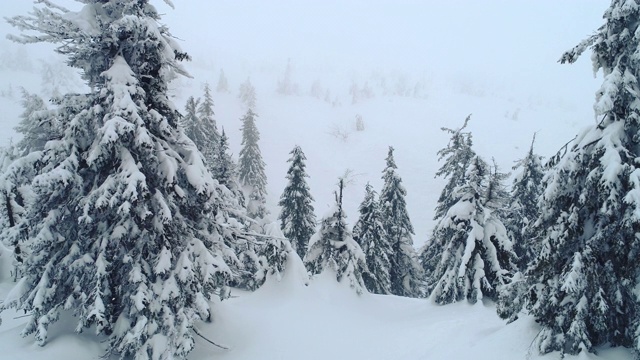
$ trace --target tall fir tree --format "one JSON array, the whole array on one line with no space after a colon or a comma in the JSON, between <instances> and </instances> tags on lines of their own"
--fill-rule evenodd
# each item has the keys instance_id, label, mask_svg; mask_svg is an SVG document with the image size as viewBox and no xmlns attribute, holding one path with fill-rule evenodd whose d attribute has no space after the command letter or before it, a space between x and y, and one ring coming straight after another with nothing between
<instances>
[{"instance_id":1,"label":"tall fir tree","mask_svg":"<svg viewBox=\"0 0 640 360\"><path fill-rule=\"evenodd\" d=\"M507 216L508 208L510 200L510 194L505 184L511 173L502 173L494 158L492 158L492 164L488 168L486 192L484 199L484 206L491 209L494 214L503 219Z\"/></svg>"},{"instance_id":2,"label":"tall fir tree","mask_svg":"<svg viewBox=\"0 0 640 360\"><path fill-rule=\"evenodd\" d=\"M292 73L293 71L290 59L287 61L287 65L285 71L281 80L278 80L276 91L278 94L285 95L293 95L298 93L297 85L293 83L292 78Z\"/></svg>"},{"instance_id":3,"label":"tall fir tree","mask_svg":"<svg viewBox=\"0 0 640 360\"><path fill-rule=\"evenodd\" d=\"M593 50L592 59L594 70L601 70L604 78L602 86L596 94L595 113L602 120L579 134L571 148L545 176L540 213L536 226L543 230L540 251L528 272L529 289L526 293L526 306L542 328L536 342L541 352L559 351L563 353L576 354L582 351L594 351L597 346L604 345L632 347L640 352L640 303L637 292L640 272L637 263L640 252L640 175L638 142L640 119L638 103L640 67L640 55L637 50L640 45L640 6L637 0L614 0L604 13L605 23L591 36L563 55L560 62L573 63L588 47Z\"/></svg>"},{"instance_id":4,"label":"tall fir tree","mask_svg":"<svg viewBox=\"0 0 640 360\"><path fill-rule=\"evenodd\" d=\"M30 152L14 162L21 169L37 168L35 178L17 178L18 183L31 186L34 200L18 224L25 254L24 276L0 309L17 308L31 314L23 335L34 334L39 344L46 343L48 327L62 316L63 310L72 311L77 321L77 331L89 328L108 337L108 354L119 354L122 358L182 359L195 347L192 331L195 321L211 319L210 300L223 286L230 272L224 259L231 255L223 240L240 233L224 223L225 205L218 196L218 189L195 146L178 127L180 115L167 96L167 82L176 75L185 73L179 62L189 57L178 48L166 27L159 24L160 16L147 0L126 0L118 1L84 0L82 9L75 13L57 5L52 1L40 2L30 15L11 18L9 22L20 29L43 34L14 36L14 40L25 43L46 41L59 44L57 51L65 55L70 66L78 68L91 90L85 94L68 94L60 97L48 116L58 124L61 136L48 142L44 149ZM88 13L95 21L82 21Z\"/></svg>"},{"instance_id":5,"label":"tall fir tree","mask_svg":"<svg viewBox=\"0 0 640 360\"><path fill-rule=\"evenodd\" d=\"M366 288L363 281L363 275L367 270L366 260L361 248L353 239L347 227L346 216L342 207L344 180L340 178L339 190L335 195L336 204L327 215L322 218L320 228L312 237L309 243L308 251L304 259L305 265L312 275L316 275L328 270L334 271L338 282L346 282L360 295Z\"/></svg>"},{"instance_id":6,"label":"tall fir tree","mask_svg":"<svg viewBox=\"0 0 640 360\"><path fill-rule=\"evenodd\" d=\"M476 156L475 152L472 148L472 134L465 130L472 115L468 115L460 128L454 129L442 127L441 130L452 135L446 147L438 151L438 160L443 162L442 166L436 173L436 177L443 177L448 180L440 195L436 206L434 220L439 221L443 219L451 207L459 200L459 196L455 194L456 189L467 182L466 173L472 159ZM419 253L419 261L425 273L427 279L434 273L439 262L442 250L439 245L434 244L437 227L433 230L430 238L421 249Z\"/></svg>"},{"instance_id":7,"label":"tall fir tree","mask_svg":"<svg viewBox=\"0 0 640 360\"><path fill-rule=\"evenodd\" d=\"M242 119L242 147L239 155L238 176L244 194L246 213L250 219L248 229L253 233L265 234L265 226L271 222L268 218L269 212L266 207L266 176L264 170L265 164L262 157L258 143L260 136L255 123L256 115L250 107ZM267 236L260 236L260 242L247 242L245 246L239 249L238 256L244 265L244 271L240 280L240 286L250 290L255 290L264 283L266 273L284 265L278 261L284 261L287 248L281 244L280 239ZM274 256L273 251L277 251Z\"/></svg>"},{"instance_id":8,"label":"tall fir tree","mask_svg":"<svg viewBox=\"0 0 640 360\"><path fill-rule=\"evenodd\" d=\"M447 183L443 189L437 203L435 211L434 220L439 220L446 214L448 210L455 202L453 194L454 189L464 184L466 171L471 160L476 155L472 148L472 135L468 132L464 131L470 120L471 114L465 120L463 126L457 129L441 128L441 130L450 133L451 135L448 145L437 153L439 162L444 159L444 164L436 173L436 177L443 177L448 179Z\"/></svg>"},{"instance_id":9,"label":"tall fir tree","mask_svg":"<svg viewBox=\"0 0 640 360\"><path fill-rule=\"evenodd\" d=\"M376 193L370 184L367 184L365 190L365 197L359 207L360 216L353 229L353 236L364 252L368 271L362 274L365 286L370 293L381 294L389 294L391 290L390 270L391 266L390 259L393 255L393 250L389 242L389 238L386 233L382 221L382 216L379 204L376 198Z\"/></svg>"},{"instance_id":10,"label":"tall fir tree","mask_svg":"<svg viewBox=\"0 0 640 360\"><path fill-rule=\"evenodd\" d=\"M248 110L255 110L256 104L256 92L255 88L251 82L249 77L245 82L240 85L238 97Z\"/></svg>"},{"instance_id":11,"label":"tall fir tree","mask_svg":"<svg viewBox=\"0 0 640 360\"><path fill-rule=\"evenodd\" d=\"M207 162L208 167L211 171L215 167L215 163L218 161L217 156L217 150L220 139L220 135L214 115L215 115L213 108L214 104L209 84L205 82L203 98L197 109L197 116L206 132L208 137L207 141L200 144L196 143L196 144L203 154Z\"/></svg>"},{"instance_id":12,"label":"tall fir tree","mask_svg":"<svg viewBox=\"0 0 640 360\"><path fill-rule=\"evenodd\" d=\"M534 152L535 134L527 154L524 158L517 161L513 168L514 171L519 171L515 177L511 189L511 199L509 207L509 215L508 219L505 223L514 244L514 250L519 258L519 266L521 270L524 270L539 251L540 240L537 235L534 225L539 216L539 209L538 202L543 190L543 180L545 172L544 166L542 162L543 158Z\"/></svg>"},{"instance_id":13,"label":"tall fir tree","mask_svg":"<svg viewBox=\"0 0 640 360\"><path fill-rule=\"evenodd\" d=\"M208 84L205 84L204 96L204 100L198 99L197 100L192 97L188 98L185 108L184 118L181 122L187 136L192 140L203 155L206 166L212 171L217 161L217 149L220 136L214 117L213 106L213 102Z\"/></svg>"},{"instance_id":14,"label":"tall fir tree","mask_svg":"<svg viewBox=\"0 0 640 360\"><path fill-rule=\"evenodd\" d=\"M452 190L455 202L437 224L432 237L424 251L423 259L427 259L426 265L428 273L427 281L431 299L438 304L445 304L465 300L474 303L485 298L497 300L499 287L509 282L511 275L516 271L516 258L505 227L496 213L496 209L492 204L499 203L495 189L501 186L494 183L494 191L489 191L492 178L488 164L476 155L471 160L464 177L465 183Z\"/></svg>"},{"instance_id":15,"label":"tall fir tree","mask_svg":"<svg viewBox=\"0 0 640 360\"><path fill-rule=\"evenodd\" d=\"M223 69L221 69L220 72L218 82L216 87L216 91L219 93L228 93L229 91L229 85Z\"/></svg>"},{"instance_id":16,"label":"tall fir tree","mask_svg":"<svg viewBox=\"0 0 640 360\"><path fill-rule=\"evenodd\" d=\"M279 217L282 231L286 238L290 240L293 248L302 260L306 253L310 237L314 234L316 226L316 219L312 204L313 198L310 193L309 187L305 179L308 176L306 172L306 158L302 150L298 145L290 152L291 157L288 161L290 165L286 176L288 183L285 188L278 204L282 208Z\"/></svg>"},{"instance_id":17,"label":"tall fir tree","mask_svg":"<svg viewBox=\"0 0 640 360\"><path fill-rule=\"evenodd\" d=\"M238 174L240 183L243 184L245 196L247 199L246 206L249 216L255 219L262 219L269 213L265 206L267 193L266 188L267 181L265 173L265 166L258 143L260 139L260 135L255 122L256 115L250 108L242 119L242 146L239 156L239 165Z\"/></svg>"},{"instance_id":18,"label":"tall fir tree","mask_svg":"<svg viewBox=\"0 0 640 360\"><path fill-rule=\"evenodd\" d=\"M197 99L191 96L186 100L183 117L179 122L188 137L189 136L195 142L193 135L198 136L198 134L194 134L195 129L198 125L199 121L197 113L197 108L200 102L200 99Z\"/></svg>"},{"instance_id":19,"label":"tall fir tree","mask_svg":"<svg viewBox=\"0 0 640 360\"><path fill-rule=\"evenodd\" d=\"M229 149L229 141L223 127L216 151L216 161L212 170L213 177L222 185L229 189L240 200L240 204L244 205L244 198L238 178L237 169L237 165L233 159Z\"/></svg>"},{"instance_id":20,"label":"tall fir tree","mask_svg":"<svg viewBox=\"0 0 640 360\"><path fill-rule=\"evenodd\" d=\"M389 147L386 163L386 167L383 172L384 184L379 197L382 216L382 223L392 250L390 258L390 292L396 295L414 297L420 297L423 293L422 272L418 264L412 238L414 231L406 207L406 191L398 174L393 154L393 147Z\"/></svg>"}]
</instances>

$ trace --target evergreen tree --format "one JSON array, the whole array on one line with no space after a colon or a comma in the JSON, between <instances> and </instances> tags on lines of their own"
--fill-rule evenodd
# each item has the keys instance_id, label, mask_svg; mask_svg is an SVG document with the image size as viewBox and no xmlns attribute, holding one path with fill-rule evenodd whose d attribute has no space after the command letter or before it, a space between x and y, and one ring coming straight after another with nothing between
<instances>
[{"instance_id":1,"label":"evergreen tree","mask_svg":"<svg viewBox=\"0 0 640 360\"><path fill-rule=\"evenodd\" d=\"M291 243L283 234L277 221L275 221L264 226L265 239L266 239L262 252L261 257L263 272L263 284L268 275L274 276L279 280L281 280L284 273L288 257L295 252L291 245Z\"/></svg>"},{"instance_id":2,"label":"evergreen tree","mask_svg":"<svg viewBox=\"0 0 640 360\"><path fill-rule=\"evenodd\" d=\"M292 81L291 76L292 78L292 69L291 62L289 59L282 79L278 81L276 92L282 95L292 95L297 92L296 85Z\"/></svg>"},{"instance_id":3,"label":"evergreen tree","mask_svg":"<svg viewBox=\"0 0 640 360\"><path fill-rule=\"evenodd\" d=\"M213 109L214 103L212 97L210 88L208 83L205 82L203 99L197 109L198 118L206 130L206 134L209 138L201 144L196 143L208 162L209 169L213 169L214 165L217 160L216 155L217 155L216 151L221 136L218 130Z\"/></svg>"},{"instance_id":4,"label":"evergreen tree","mask_svg":"<svg viewBox=\"0 0 640 360\"><path fill-rule=\"evenodd\" d=\"M245 82L240 85L239 92L238 96L242 103L246 106L248 110L255 110L256 102L256 91L249 78Z\"/></svg>"},{"instance_id":5,"label":"evergreen tree","mask_svg":"<svg viewBox=\"0 0 640 360\"><path fill-rule=\"evenodd\" d=\"M249 216L255 219L263 219L268 213L265 206L267 192L266 187L267 180L264 170L265 166L258 143L260 136L255 123L256 115L250 108L242 119L242 125L241 129L242 133L242 148L239 155L239 169L238 174L240 183L243 185L247 199L246 205Z\"/></svg>"},{"instance_id":6,"label":"evergreen tree","mask_svg":"<svg viewBox=\"0 0 640 360\"><path fill-rule=\"evenodd\" d=\"M14 145L11 145L5 148L0 148L0 237L3 241L5 246L9 246L13 250L12 273L14 281L21 277L23 261L23 257L22 246L20 242L19 229L16 225L20 223L29 203L30 188L27 186L22 186L15 180L22 177L33 178L35 172L33 167L23 168L14 162L22 152ZM11 239L10 243L5 240Z\"/></svg>"},{"instance_id":7,"label":"evergreen tree","mask_svg":"<svg viewBox=\"0 0 640 360\"><path fill-rule=\"evenodd\" d=\"M392 250L390 258L390 292L395 295L417 297L422 294L423 288L421 280L422 272L418 265L412 238L413 230L406 207L406 191L399 176L396 171L397 167L393 155L394 148L390 146L386 160L386 167L383 173L384 184L380 196L380 204L382 216L382 223Z\"/></svg>"},{"instance_id":8,"label":"evergreen tree","mask_svg":"<svg viewBox=\"0 0 640 360\"><path fill-rule=\"evenodd\" d=\"M487 183L486 192L483 205L487 208L492 209L493 214L503 219L507 216L507 211L510 200L510 194L505 185L506 180L510 177L510 173L502 173L494 158L492 158L493 165L488 168Z\"/></svg>"},{"instance_id":9,"label":"evergreen tree","mask_svg":"<svg viewBox=\"0 0 640 360\"><path fill-rule=\"evenodd\" d=\"M221 68L218 82L216 87L216 91L219 93L228 93L229 91L229 86L228 81L223 70Z\"/></svg>"},{"instance_id":10,"label":"evergreen tree","mask_svg":"<svg viewBox=\"0 0 640 360\"><path fill-rule=\"evenodd\" d=\"M37 150L43 150L47 141L61 137L60 132L54 119L49 119L42 116L47 114L47 107L41 97L35 94L31 94L22 88L22 99L21 104L24 109L20 117L20 121L15 130L23 136L16 146L22 153L28 153Z\"/></svg>"},{"instance_id":11,"label":"evergreen tree","mask_svg":"<svg viewBox=\"0 0 640 360\"><path fill-rule=\"evenodd\" d=\"M254 291L262 285L261 278L260 263L256 243L252 238L246 236L242 236L238 238L230 245L235 253L238 260L237 266L233 267L232 269L235 273L233 278L229 284L233 287L239 288L250 291ZM246 228L250 230L250 225Z\"/></svg>"},{"instance_id":12,"label":"evergreen tree","mask_svg":"<svg viewBox=\"0 0 640 360\"><path fill-rule=\"evenodd\" d=\"M217 161L217 149L220 136L215 122L213 108L213 102L208 84L206 83L204 93L204 101L190 97L187 101L185 108L185 113L182 124L186 134L196 145L204 157L206 166L212 171Z\"/></svg>"},{"instance_id":13,"label":"evergreen tree","mask_svg":"<svg viewBox=\"0 0 640 360\"><path fill-rule=\"evenodd\" d=\"M313 276L329 269L335 271L337 282L347 281L352 288L359 294L364 291L363 275L367 270L366 260L361 248L353 239L351 234L348 230L345 219L346 219L342 206L342 193L344 185L344 180L340 178L339 187L339 193L336 193L336 205L321 221L320 229L312 237L304 261L307 268Z\"/></svg>"},{"instance_id":14,"label":"evergreen tree","mask_svg":"<svg viewBox=\"0 0 640 360\"><path fill-rule=\"evenodd\" d=\"M189 136L195 143L195 138L199 135L193 133L198 125L199 121L197 114L197 108L200 102L200 98L196 100L192 95L187 100L185 104L184 114L182 119L180 120L180 124L184 130L187 136Z\"/></svg>"},{"instance_id":15,"label":"evergreen tree","mask_svg":"<svg viewBox=\"0 0 640 360\"><path fill-rule=\"evenodd\" d=\"M463 126L458 129L441 128L441 130L450 133L451 137L447 146L438 152L438 161L444 160L444 164L436 173L436 177L444 177L449 179L441 193L436 206L434 220L441 219L455 202L453 194L454 189L464 184L465 180L465 174L471 160L476 155L472 148L472 137L470 133L462 131L467 127L471 114L465 120Z\"/></svg>"},{"instance_id":16,"label":"evergreen tree","mask_svg":"<svg viewBox=\"0 0 640 360\"><path fill-rule=\"evenodd\" d=\"M454 193L457 188L465 184L467 180L466 173L471 161L476 155L472 147L472 133L463 131L467 126L471 116L470 114L465 120L463 126L457 129L443 128L440 129L452 135L446 147L438 151L438 160L444 162L440 169L436 173L436 177L440 176L448 179L446 184L441 193L436 206L434 220L440 221L444 218L448 211L459 200L459 196ZM438 227L435 227L431 237L421 249L419 255L419 261L425 273L426 278L429 278L434 272L440 261L440 257L443 250L438 244L434 244L435 233Z\"/></svg>"},{"instance_id":17,"label":"evergreen tree","mask_svg":"<svg viewBox=\"0 0 640 360\"><path fill-rule=\"evenodd\" d=\"M248 230L253 233L265 234L264 225L269 222L267 218L268 214L266 207L266 176L264 172L265 163L262 158L258 144L260 137L255 121L256 114L249 108L242 120L242 147L239 158L238 178L242 187L243 196L246 200L244 205L248 216ZM261 241L257 243L250 241L236 249L239 258L244 267L238 285L249 290L255 290L264 283L266 273L277 264L269 263L265 258L268 246L274 249L285 249L275 243L276 239L261 236Z\"/></svg>"},{"instance_id":18,"label":"evergreen tree","mask_svg":"<svg viewBox=\"0 0 640 360\"><path fill-rule=\"evenodd\" d=\"M242 263L241 276L236 279L237 286L253 292L265 283L268 274L274 275L279 279L284 272L288 254L293 251L291 244L288 239L284 238L277 223L273 222L261 226L260 229L261 234L254 234L258 239L257 241L251 240L245 241L244 247L239 248L238 256Z\"/></svg>"},{"instance_id":19,"label":"evergreen tree","mask_svg":"<svg viewBox=\"0 0 640 360\"><path fill-rule=\"evenodd\" d=\"M305 163L306 157L299 146L295 146L291 153L291 158L288 160L291 164L287 173L288 184L285 188L278 204L281 208L281 212L279 216L283 233L291 242L293 248L302 259L304 258L310 238L314 233L316 226L316 220L313 207L310 203L314 200L309 191L309 187L306 182L305 178L308 177L305 170L306 165Z\"/></svg>"},{"instance_id":20,"label":"evergreen tree","mask_svg":"<svg viewBox=\"0 0 640 360\"><path fill-rule=\"evenodd\" d=\"M0 232L15 225L18 220L20 211L16 209L20 205L16 203L15 193L16 193L15 185L7 181L7 169L10 167L17 156L15 146L12 145L4 148L0 148L0 200L0 222Z\"/></svg>"},{"instance_id":21,"label":"evergreen tree","mask_svg":"<svg viewBox=\"0 0 640 360\"><path fill-rule=\"evenodd\" d=\"M37 95L29 93L22 88L22 99L21 104L24 109L20 117L20 124L14 129L23 136L17 144L2 150L2 162L0 166L0 197L3 211L0 217L0 236L4 239L12 238L10 245L13 250L14 260L13 276L16 281L22 272L23 257L21 241L22 237L20 227L16 226L21 220L30 202L31 194L31 187L27 185L37 173L40 163L32 156L22 159L24 155L44 150L47 141L61 138L61 133L56 120L49 117L44 101Z\"/></svg>"},{"instance_id":22,"label":"evergreen tree","mask_svg":"<svg viewBox=\"0 0 640 360\"><path fill-rule=\"evenodd\" d=\"M640 352L640 304L637 291L640 277L637 261L640 251L638 236L640 225L640 168L637 161L640 154L637 146L640 111L638 107L640 56L637 50L640 45L640 6L636 0L624 1L614 0L604 14L605 23L591 36L563 55L560 62L573 63L588 47L593 50L592 60L595 70L602 70L604 81L596 96L595 111L602 121L580 133L573 145L545 177L540 213L536 226L543 230L540 251L528 272L529 289L526 293L526 306L543 329L537 338L540 352L560 351L564 353L575 354L583 350L594 351L595 347L606 344L631 347Z\"/></svg>"},{"instance_id":23,"label":"evergreen tree","mask_svg":"<svg viewBox=\"0 0 640 360\"><path fill-rule=\"evenodd\" d=\"M485 297L496 301L498 295L498 288L508 282L515 269L515 255L510 241L507 236L506 229L495 212L496 208L491 205L496 199L496 192L489 192L490 174L489 166L478 156L473 157L465 174L465 183L453 190L452 194L457 201L437 223L433 236L424 251L423 259L429 260L424 264L428 271L427 283L433 300L440 305L467 299L472 304Z\"/></svg>"},{"instance_id":24,"label":"evergreen tree","mask_svg":"<svg viewBox=\"0 0 640 360\"><path fill-rule=\"evenodd\" d=\"M382 216L379 204L376 198L376 193L370 184L367 184L365 190L365 197L359 208L360 216L353 230L353 237L362 249L365 256L368 272L363 273L364 284L369 292L379 294L389 294L391 289L390 270L391 264L389 259L393 256L393 250L388 241L389 239L384 229L382 222Z\"/></svg>"},{"instance_id":25,"label":"evergreen tree","mask_svg":"<svg viewBox=\"0 0 640 360\"><path fill-rule=\"evenodd\" d=\"M512 170L520 170L513 182L511 193L511 200L509 208L510 216L505 224L513 241L514 249L520 260L520 268L524 270L530 262L539 251L539 246L540 242L534 231L534 224L539 215L538 200L542 192L543 179L545 172L542 162L542 157L534 153L534 149L535 135L526 157L517 161Z\"/></svg>"},{"instance_id":26,"label":"evergreen tree","mask_svg":"<svg viewBox=\"0 0 640 360\"><path fill-rule=\"evenodd\" d=\"M233 159L229 149L228 138L223 128L216 151L217 154L215 155L216 161L212 170L212 175L220 184L225 186L228 189L240 200L240 204L244 207L244 196L240 187L237 172L237 165Z\"/></svg>"},{"instance_id":27,"label":"evergreen tree","mask_svg":"<svg viewBox=\"0 0 640 360\"><path fill-rule=\"evenodd\" d=\"M178 47L165 26L158 25L160 16L147 0L98 1L84 0L81 12L72 12L46 0L28 16L13 17L9 22L22 30L39 32L44 35L12 37L24 43L47 41L60 44L57 51L67 56L67 63L80 70L91 91L86 94L63 94L48 116L59 124L61 137L49 141L43 150L32 151L16 161L23 171L40 163L32 182L25 176L19 184L29 183L34 199L18 225L25 250L25 274L14 290L15 296L4 302L0 309L16 308L32 314L22 334L34 334L39 344L45 344L49 325L58 320L63 310L72 310L78 322L77 331L89 328L108 336L108 355L118 353L122 358L182 359L195 347L191 332L195 321L211 319L210 298L223 287L229 272L225 261L230 255L222 237L237 235L233 227L222 223L226 214L225 205L218 196L218 190L195 146L178 127L180 116L167 97L167 83L174 75L185 73L178 62L188 58ZM90 13L96 21L78 22Z\"/></svg>"},{"instance_id":28,"label":"evergreen tree","mask_svg":"<svg viewBox=\"0 0 640 360\"><path fill-rule=\"evenodd\" d=\"M253 219L257 221L255 225L254 230L258 230L258 227L261 227L269 214L269 212L266 207L266 200L265 196L261 194L257 187L251 187L246 198L246 207L248 215Z\"/></svg>"}]
</instances>

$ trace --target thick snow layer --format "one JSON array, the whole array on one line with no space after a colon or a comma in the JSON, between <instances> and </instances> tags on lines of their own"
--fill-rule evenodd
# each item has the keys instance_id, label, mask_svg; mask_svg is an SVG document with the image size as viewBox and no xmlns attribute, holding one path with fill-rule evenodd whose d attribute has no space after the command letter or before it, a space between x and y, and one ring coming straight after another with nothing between
<instances>
[{"instance_id":1,"label":"thick snow layer","mask_svg":"<svg viewBox=\"0 0 640 360\"><path fill-rule=\"evenodd\" d=\"M443 306L434 305L429 300L366 294L359 296L347 285L335 282L335 275L328 272L316 277L306 286L305 276L300 276L300 261L294 254L287 264L292 271L285 274L280 282L270 278L261 289L253 293L232 290L230 299L214 304L214 322L207 324L198 324L198 330L203 336L230 349L226 350L215 347L201 338L196 337L196 348L188 358L192 360L218 359L222 360L271 359L289 360L298 359L312 360L341 359L393 360L440 359L508 360L519 359L556 359L558 353L541 357L531 345L540 328L528 317L507 325L498 318L491 303L471 305L465 302ZM91 330L79 335L72 332L75 325L70 315L66 314L49 331L49 343L44 347L38 347L31 337L21 338L19 334L27 318L14 318L21 315L7 312L2 315L4 323L0 329L0 346L3 350L2 359L25 360L65 359L70 360L98 359L104 349L103 338L93 336ZM626 349L601 349L598 355L584 354L566 359L598 359L625 360L633 357ZM5 280L1 288L4 292L9 284Z\"/></svg>"}]
</instances>

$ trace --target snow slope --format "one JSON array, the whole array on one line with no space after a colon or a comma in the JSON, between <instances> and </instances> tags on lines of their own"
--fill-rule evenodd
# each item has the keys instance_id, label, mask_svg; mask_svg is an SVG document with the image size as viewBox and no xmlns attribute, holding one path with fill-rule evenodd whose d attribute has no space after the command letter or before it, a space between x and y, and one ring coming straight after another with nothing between
<instances>
[{"instance_id":1,"label":"snow slope","mask_svg":"<svg viewBox=\"0 0 640 360\"><path fill-rule=\"evenodd\" d=\"M210 340L229 349L221 349L198 337L196 348L188 358L192 360L219 359L224 360L239 360L254 359L273 360L303 359L307 360L344 359L390 360L447 359L503 360L526 359L556 359L558 354L539 356L531 344L538 331L537 325L528 317L506 326L496 315L494 307L491 303L471 305L465 302L444 306L433 305L429 300L366 294L359 296L346 285L335 282L335 274L326 272L309 282L303 274L302 264L297 256L289 259L287 272L280 281L270 278L265 285L254 293L232 291L232 298L215 304L214 323L198 325L198 331ZM100 359L106 345L88 331L79 335L72 333L75 323L68 317L51 327L49 343L44 347L36 346L31 337L23 338L19 336L25 317L15 319L16 314L6 313L2 315L4 323L0 329L0 346L3 350L2 359L25 360L63 359L68 360ZM624 349L601 349L599 355L583 354L568 359L599 359L622 360L632 359L631 353Z\"/></svg>"}]
</instances>

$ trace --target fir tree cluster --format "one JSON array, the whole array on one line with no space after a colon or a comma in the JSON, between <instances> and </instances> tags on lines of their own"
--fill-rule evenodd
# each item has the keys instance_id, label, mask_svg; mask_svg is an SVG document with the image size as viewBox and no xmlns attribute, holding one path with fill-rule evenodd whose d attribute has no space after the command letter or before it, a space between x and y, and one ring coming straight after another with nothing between
<instances>
[{"instance_id":1,"label":"fir tree cluster","mask_svg":"<svg viewBox=\"0 0 640 360\"><path fill-rule=\"evenodd\" d=\"M13 248L15 289L0 307L0 311L15 308L31 314L22 335L33 334L40 345L45 345L49 326L68 313L75 315L77 333L89 327L108 338L107 352L124 358L184 359L193 348L196 322L212 320L213 297L226 297L229 285L257 286L267 274L282 272L286 255L292 251L287 241L268 235L259 241L246 210L238 170L229 151L227 135L217 130L210 87L205 84L203 100L189 98L182 116L168 98L168 81L187 72L179 64L190 57L179 48L166 27L159 25L160 16L147 0L109 2L84 0L83 14L92 14L96 22L78 22L74 12L50 2L44 2L28 16L17 16L7 20L26 34L12 37L21 44L46 41L58 44L57 51L67 57L69 65L78 69L91 91L57 96L48 107L38 96L23 92L23 112L17 131L23 134L22 141L2 151L0 185L3 208L1 219L3 242ZM42 35L25 35L32 31Z\"/></svg>"},{"instance_id":2,"label":"fir tree cluster","mask_svg":"<svg viewBox=\"0 0 640 360\"><path fill-rule=\"evenodd\" d=\"M405 199L406 191L397 172L392 147L388 149L387 166L383 172L384 187L378 200L372 186L367 184L365 197L359 209L360 216L351 232L348 228L342 204L345 182L344 177L340 179L334 207L321 219L320 227L314 234L315 220L310 202L312 200L304 179L307 175L304 171L304 155L297 146L292 152L291 165L288 174L289 183L281 198L282 211L280 216L285 234L289 234L299 254L304 254L303 259L311 275L319 274L328 269L335 271L338 282L346 277L351 285L359 293L366 291L379 294L393 294L401 296L418 297L422 295L424 290L421 271L413 245L413 229L407 212Z\"/></svg>"}]
</instances>

